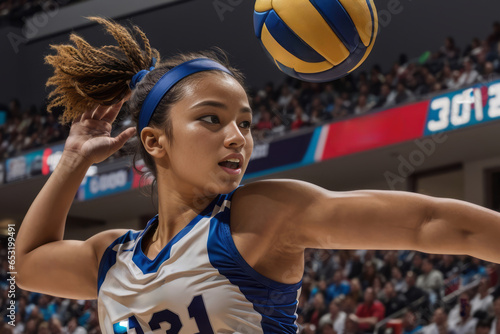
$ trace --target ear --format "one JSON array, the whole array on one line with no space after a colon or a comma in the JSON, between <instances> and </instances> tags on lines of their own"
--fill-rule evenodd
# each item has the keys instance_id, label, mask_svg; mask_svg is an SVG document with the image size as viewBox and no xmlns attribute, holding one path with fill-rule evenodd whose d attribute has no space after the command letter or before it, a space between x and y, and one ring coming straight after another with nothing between
<instances>
[{"instance_id":1,"label":"ear","mask_svg":"<svg viewBox=\"0 0 500 334\"><path fill-rule=\"evenodd\" d=\"M142 131L140 136L144 147L149 154L155 158L160 158L164 157L167 153L166 149L167 147L167 139L164 132L160 129L149 127L145 127Z\"/></svg>"}]
</instances>

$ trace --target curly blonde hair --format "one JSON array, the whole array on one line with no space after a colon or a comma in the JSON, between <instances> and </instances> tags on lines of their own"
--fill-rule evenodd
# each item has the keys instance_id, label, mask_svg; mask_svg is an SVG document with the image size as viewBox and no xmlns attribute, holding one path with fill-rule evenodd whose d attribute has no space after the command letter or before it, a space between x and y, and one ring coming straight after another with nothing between
<instances>
[{"instance_id":1,"label":"curly blonde hair","mask_svg":"<svg viewBox=\"0 0 500 334\"><path fill-rule=\"evenodd\" d=\"M81 115L84 111L94 108L98 105L112 105L122 100L126 95L130 93L129 82L136 73L151 66L153 56L157 59L159 65L160 56L158 51L151 48L149 41L144 32L136 26L131 30L111 20L98 17L89 17L88 19L103 25L108 33L114 37L120 46L111 46L93 47L81 37L73 33L69 37L74 44L50 45L52 49L56 50L57 54L45 56L45 62L54 67L54 75L48 79L46 86L56 86L49 96L48 110L52 111L55 107L64 107L64 112L59 120L63 123L69 123Z\"/></svg>"}]
</instances>

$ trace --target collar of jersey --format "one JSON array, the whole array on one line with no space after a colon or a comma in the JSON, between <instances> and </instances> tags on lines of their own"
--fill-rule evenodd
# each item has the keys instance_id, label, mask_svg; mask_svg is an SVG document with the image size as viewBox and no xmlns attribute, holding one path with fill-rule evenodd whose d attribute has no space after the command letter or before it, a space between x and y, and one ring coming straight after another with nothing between
<instances>
[{"instance_id":1,"label":"collar of jersey","mask_svg":"<svg viewBox=\"0 0 500 334\"><path fill-rule=\"evenodd\" d=\"M192 229L202 218L210 216L214 208L220 197L220 193L211 203L175 236L170 240L167 244L157 255L153 260L149 259L142 250L142 240L144 236L149 230L151 226L158 223L158 215L152 218L148 223L143 232L140 236L135 248L133 257L133 261L141 270L145 274L157 272L162 263L169 259L172 246L182 239L185 235L189 233Z\"/></svg>"}]
</instances>

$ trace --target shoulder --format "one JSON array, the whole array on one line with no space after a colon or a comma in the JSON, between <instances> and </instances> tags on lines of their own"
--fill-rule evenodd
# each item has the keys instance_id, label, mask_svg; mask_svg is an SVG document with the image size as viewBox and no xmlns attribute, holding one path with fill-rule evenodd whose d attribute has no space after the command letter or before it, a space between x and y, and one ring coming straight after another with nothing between
<instances>
[{"instance_id":1,"label":"shoulder","mask_svg":"<svg viewBox=\"0 0 500 334\"><path fill-rule=\"evenodd\" d=\"M125 229L113 229L109 230L106 230L98 233L87 240L88 243L93 247L96 258L98 263L100 263L102 257L107 247L111 245L114 241L125 234L131 230Z\"/></svg>"},{"instance_id":2,"label":"shoulder","mask_svg":"<svg viewBox=\"0 0 500 334\"><path fill-rule=\"evenodd\" d=\"M271 179L249 183L237 189L232 198L232 217L231 221L242 222L249 219L253 222L261 222L266 224L270 222L277 223L288 219L297 213L293 211L301 211L302 208L307 207L314 202L317 197L327 190L307 182L290 179Z\"/></svg>"},{"instance_id":3,"label":"shoulder","mask_svg":"<svg viewBox=\"0 0 500 334\"><path fill-rule=\"evenodd\" d=\"M262 205L266 203L270 203L276 205L280 205L290 206L296 202L303 202L304 198L312 202L313 201L320 196L327 195L328 190L307 182L299 180L287 179L270 179L266 180L256 181L245 185L241 187L234 193L233 202L238 203L245 202L248 206L253 205Z\"/></svg>"}]
</instances>

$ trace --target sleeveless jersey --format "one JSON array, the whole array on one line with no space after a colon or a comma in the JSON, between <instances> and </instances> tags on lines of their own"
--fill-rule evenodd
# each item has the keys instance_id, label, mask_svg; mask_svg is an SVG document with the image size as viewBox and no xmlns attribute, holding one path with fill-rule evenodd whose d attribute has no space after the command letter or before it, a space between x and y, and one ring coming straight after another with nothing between
<instances>
[{"instance_id":1,"label":"sleeveless jersey","mask_svg":"<svg viewBox=\"0 0 500 334\"><path fill-rule=\"evenodd\" d=\"M135 333L139 334L158 333L177 334L252 333L297 333L296 314L301 284L283 284L267 278L257 272L242 258L233 241L230 229L230 213L232 192L228 194L220 194L161 250L153 261L142 252L141 243L144 234L158 224L157 216L150 220L143 231L131 230L117 239L106 249L100 262L98 276L98 307L101 330L105 334Z\"/></svg>"}]
</instances>

